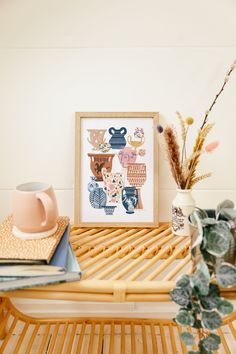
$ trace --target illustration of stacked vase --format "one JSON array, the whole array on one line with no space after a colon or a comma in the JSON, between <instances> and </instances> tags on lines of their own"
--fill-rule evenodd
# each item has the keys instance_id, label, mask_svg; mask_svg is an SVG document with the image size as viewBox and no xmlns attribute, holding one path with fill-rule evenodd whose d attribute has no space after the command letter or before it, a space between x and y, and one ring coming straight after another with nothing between
<instances>
[{"instance_id":1,"label":"illustration of stacked vase","mask_svg":"<svg viewBox=\"0 0 236 354\"><path fill-rule=\"evenodd\" d=\"M139 159L143 159L146 153L145 149L139 149L145 142L144 133L143 128L135 128L133 135L127 135L128 131L125 127L116 128L111 126L109 129L87 129L89 136L87 140L91 146L92 151L87 154L90 161L90 168L93 175L88 183L89 201L92 208L99 209L104 209L105 215L112 216L118 205L122 203L123 207L123 211L127 214L134 214L135 209L143 209L143 205L141 197L141 189L145 182L147 177L146 164L142 162L135 162ZM115 171L113 167L115 165L114 161L119 161L120 169ZM128 144L131 146L126 146Z\"/></svg>"}]
</instances>

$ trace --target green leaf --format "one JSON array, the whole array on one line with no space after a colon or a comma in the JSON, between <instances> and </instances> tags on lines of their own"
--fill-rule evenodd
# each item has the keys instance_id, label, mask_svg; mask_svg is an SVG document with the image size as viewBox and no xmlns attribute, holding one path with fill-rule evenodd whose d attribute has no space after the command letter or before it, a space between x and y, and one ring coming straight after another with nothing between
<instances>
[{"instance_id":1,"label":"green leaf","mask_svg":"<svg viewBox=\"0 0 236 354\"><path fill-rule=\"evenodd\" d=\"M220 216L225 218L225 219L234 221L236 218L236 210L227 208L225 208L220 212Z\"/></svg>"},{"instance_id":2,"label":"green leaf","mask_svg":"<svg viewBox=\"0 0 236 354\"><path fill-rule=\"evenodd\" d=\"M216 257L208 253L205 249L201 249L201 253L205 262L208 264L213 265L215 265L216 261Z\"/></svg>"},{"instance_id":3,"label":"green leaf","mask_svg":"<svg viewBox=\"0 0 236 354\"><path fill-rule=\"evenodd\" d=\"M220 291L218 285L210 283L209 292L206 296L200 296L200 302L203 308L207 310L211 310L216 309L219 305L221 301L220 295Z\"/></svg>"},{"instance_id":4,"label":"green leaf","mask_svg":"<svg viewBox=\"0 0 236 354\"><path fill-rule=\"evenodd\" d=\"M190 284L190 280L188 275L184 274L185 275L181 275L178 279L177 277L176 284L176 286L179 287L188 287Z\"/></svg>"},{"instance_id":5,"label":"green leaf","mask_svg":"<svg viewBox=\"0 0 236 354\"><path fill-rule=\"evenodd\" d=\"M196 287L199 291L201 295L207 295L209 290L210 274L207 266L204 262L200 262L197 266L197 270L192 276L190 281L192 285Z\"/></svg>"},{"instance_id":6,"label":"green leaf","mask_svg":"<svg viewBox=\"0 0 236 354\"><path fill-rule=\"evenodd\" d=\"M233 312L234 308L233 304L230 302L224 299L219 303L218 309L220 313L224 315L228 315Z\"/></svg>"},{"instance_id":7,"label":"green leaf","mask_svg":"<svg viewBox=\"0 0 236 354\"><path fill-rule=\"evenodd\" d=\"M221 286L226 288L229 287L236 285L236 267L228 263L222 263L217 271L216 277L219 284Z\"/></svg>"},{"instance_id":8,"label":"green leaf","mask_svg":"<svg viewBox=\"0 0 236 354\"><path fill-rule=\"evenodd\" d=\"M182 332L180 335L181 339L182 339L186 346L193 346L195 344L193 335L191 333L187 332Z\"/></svg>"},{"instance_id":9,"label":"green leaf","mask_svg":"<svg viewBox=\"0 0 236 354\"><path fill-rule=\"evenodd\" d=\"M188 354L200 354L200 352L198 351L188 351Z\"/></svg>"},{"instance_id":10,"label":"green leaf","mask_svg":"<svg viewBox=\"0 0 236 354\"><path fill-rule=\"evenodd\" d=\"M186 289L178 288L174 288L170 293L172 300L177 304L181 306L187 306L189 302L189 294L187 290Z\"/></svg>"},{"instance_id":11,"label":"green leaf","mask_svg":"<svg viewBox=\"0 0 236 354\"><path fill-rule=\"evenodd\" d=\"M220 336L217 335L213 333L211 333L208 337L204 338L201 342L202 342L202 346L203 346L205 350L210 351L214 351L218 350L221 342Z\"/></svg>"},{"instance_id":12,"label":"green leaf","mask_svg":"<svg viewBox=\"0 0 236 354\"><path fill-rule=\"evenodd\" d=\"M216 219L218 219L222 210L226 208L232 209L234 208L234 204L231 200L227 200L227 199L225 200L218 205L216 209Z\"/></svg>"},{"instance_id":13,"label":"green leaf","mask_svg":"<svg viewBox=\"0 0 236 354\"><path fill-rule=\"evenodd\" d=\"M207 226L209 226L217 224L217 220L216 219L207 217L208 218L206 218L202 220L202 225L206 227Z\"/></svg>"},{"instance_id":14,"label":"green leaf","mask_svg":"<svg viewBox=\"0 0 236 354\"><path fill-rule=\"evenodd\" d=\"M180 310L178 314L177 314L175 318L177 323L184 326L191 326L193 325L195 320L193 316L186 310Z\"/></svg>"},{"instance_id":15,"label":"green leaf","mask_svg":"<svg viewBox=\"0 0 236 354\"><path fill-rule=\"evenodd\" d=\"M226 227L224 221L223 223L222 221L217 224L212 226L208 229L206 230L205 235L205 242L206 240L205 247L206 251L212 255L217 257L221 257L222 256L228 251L232 237L230 230L228 226Z\"/></svg>"},{"instance_id":16,"label":"green leaf","mask_svg":"<svg viewBox=\"0 0 236 354\"><path fill-rule=\"evenodd\" d=\"M203 311L202 314L202 323L204 327L210 330L212 330L216 329L220 327L222 323L222 320L219 314L215 311L207 312L208 311Z\"/></svg>"}]
</instances>

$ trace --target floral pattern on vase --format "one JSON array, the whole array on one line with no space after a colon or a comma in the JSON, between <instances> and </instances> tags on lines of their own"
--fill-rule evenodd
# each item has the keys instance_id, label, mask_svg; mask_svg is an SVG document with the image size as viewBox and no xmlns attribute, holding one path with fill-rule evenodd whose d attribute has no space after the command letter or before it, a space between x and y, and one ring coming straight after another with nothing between
<instances>
[{"instance_id":1,"label":"floral pattern on vase","mask_svg":"<svg viewBox=\"0 0 236 354\"><path fill-rule=\"evenodd\" d=\"M110 154L88 153L88 155L90 158L90 167L92 172L96 178L97 181L101 181L103 180L102 171L103 168L106 168L107 171L110 172L112 168L112 162L115 155L114 154Z\"/></svg>"},{"instance_id":2,"label":"floral pattern on vase","mask_svg":"<svg viewBox=\"0 0 236 354\"><path fill-rule=\"evenodd\" d=\"M121 129L116 129L113 127L112 126L109 130L111 137L109 141L109 143L112 149L121 149L126 146L126 142L125 135L127 134L127 130L125 127L119 128Z\"/></svg>"},{"instance_id":3,"label":"floral pattern on vase","mask_svg":"<svg viewBox=\"0 0 236 354\"><path fill-rule=\"evenodd\" d=\"M133 214L138 202L138 192L136 188L134 187L124 187L124 189L122 191L122 203L125 209L127 214Z\"/></svg>"},{"instance_id":4,"label":"floral pattern on vase","mask_svg":"<svg viewBox=\"0 0 236 354\"><path fill-rule=\"evenodd\" d=\"M106 132L106 129L87 129L87 130L89 133L89 138L87 139L89 143L93 146L93 150L99 150L99 145L105 143L104 136Z\"/></svg>"},{"instance_id":5,"label":"floral pattern on vase","mask_svg":"<svg viewBox=\"0 0 236 354\"><path fill-rule=\"evenodd\" d=\"M137 153L134 148L133 150L131 147L124 147L123 149L119 151L118 157L120 162L122 166L122 167L127 168L128 164L131 163L135 163L137 157Z\"/></svg>"},{"instance_id":6,"label":"floral pattern on vase","mask_svg":"<svg viewBox=\"0 0 236 354\"><path fill-rule=\"evenodd\" d=\"M141 189L145 182L147 177L146 168L146 164L144 163L134 163L132 164L128 164L127 171L127 178L130 185L136 187L138 192L138 202L136 208L137 209L143 209L143 205L141 195Z\"/></svg>"},{"instance_id":7,"label":"floral pattern on vase","mask_svg":"<svg viewBox=\"0 0 236 354\"><path fill-rule=\"evenodd\" d=\"M130 145L136 149L134 150L136 150L145 143L144 131L143 128L136 127L132 138L131 135L129 135L127 140Z\"/></svg>"},{"instance_id":8,"label":"floral pattern on vase","mask_svg":"<svg viewBox=\"0 0 236 354\"><path fill-rule=\"evenodd\" d=\"M104 189L106 192L110 202L114 203L118 203L124 186L124 181L123 174L119 172L115 172L115 173L110 172L105 168L103 168L102 171L103 180L104 184Z\"/></svg>"}]
</instances>

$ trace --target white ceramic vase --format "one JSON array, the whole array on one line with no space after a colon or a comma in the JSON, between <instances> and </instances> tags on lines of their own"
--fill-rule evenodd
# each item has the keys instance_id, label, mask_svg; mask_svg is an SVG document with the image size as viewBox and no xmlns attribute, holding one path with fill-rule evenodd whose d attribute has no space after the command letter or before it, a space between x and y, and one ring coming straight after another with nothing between
<instances>
[{"instance_id":1,"label":"white ceramic vase","mask_svg":"<svg viewBox=\"0 0 236 354\"><path fill-rule=\"evenodd\" d=\"M177 193L172 203L172 230L175 235L180 236L190 236L190 228L188 220L188 218L190 214L194 209L196 204L194 198L193 199L191 192L193 192L189 189L183 190L185 189L177 189Z\"/></svg>"}]
</instances>

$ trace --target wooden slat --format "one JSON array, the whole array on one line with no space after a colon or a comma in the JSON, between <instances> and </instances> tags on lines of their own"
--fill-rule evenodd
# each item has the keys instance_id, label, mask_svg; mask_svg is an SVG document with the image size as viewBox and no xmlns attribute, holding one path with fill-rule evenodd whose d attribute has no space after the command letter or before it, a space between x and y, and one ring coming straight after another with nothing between
<instances>
[{"instance_id":1,"label":"wooden slat","mask_svg":"<svg viewBox=\"0 0 236 354\"><path fill-rule=\"evenodd\" d=\"M26 322L19 338L15 348L13 354L17 354L19 351L24 338L26 334L27 330L29 326L29 322Z\"/></svg>"},{"instance_id":2,"label":"wooden slat","mask_svg":"<svg viewBox=\"0 0 236 354\"><path fill-rule=\"evenodd\" d=\"M100 325L99 338L98 343L98 347L97 354L102 354L103 348L104 332L104 325L103 321Z\"/></svg>"},{"instance_id":3,"label":"wooden slat","mask_svg":"<svg viewBox=\"0 0 236 354\"><path fill-rule=\"evenodd\" d=\"M84 336L86 325L85 321L83 321L82 324L81 330L80 332L79 339L77 347L76 353L81 353L81 350L83 342Z\"/></svg>"},{"instance_id":4,"label":"wooden slat","mask_svg":"<svg viewBox=\"0 0 236 354\"><path fill-rule=\"evenodd\" d=\"M94 339L95 329L95 322L92 322L91 327L90 335L89 344L88 354L92 354L93 352Z\"/></svg>"},{"instance_id":5,"label":"wooden slat","mask_svg":"<svg viewBox=\"0 0 236 354\"><path fill-rule=\"evenodd\" d=\"M0 348L0 353L3 353L12 335L17 323L18 319L19 318L15 317L5 337Z\"/></svg>"},{"instance_id":6,"label":"wooden slat","mask_svg":"<svg viewBox=\"0 0 236 354\"><path fill-rule=\"evenodd\" d=\"M66 335L68 328L69 325L67 321L64 325L63 333L62 333L61 337L57 351L58 354L61 353L63 353L63 348L65 343Z\"/></svg>"},{"instance_id":7,"label":"wooden slat","mask_svg":"<svg viewBox=\"0 0 236 354\"><path fill-rule=\"evenodd\" d=\"M111 326L110 333L110 339L109 350L109 354L113 354L114 352L114 338L115 330L114 321L111 321L111 323L110 328Z\"/></svg>"},{"instance_id":8,"label":"wooden slat","mask_svg":"<svg viewBox=\"0 0 236 354\"><path fill-rule=\"evenodd\" d=\"M59 330L60 324L58 321L56 324L50 340L50 344L48 349L48 353L46 354L52 354L54 349L55 344L57 339L58 332Z\"/></svg>"},{"instance_id":9,"label":"wooden slat","mask_svg":"<svg viewBox=\"0 0 236 354\"><path fill-rule=\"evenodd\" d=\"M66 351L66 354L71 354L72 350L72 348L75 337L76 330L77 326L77 322L74 322L72 328L71 332L70 337Z\"/></svg>"},{"instance_id":10,"label":"wooden slat","mask_svg":"<svg viewBox=\"0 0 236 354\"><path fill-rule=\"evenodd\" d=\"M148 354L147 345L146 330L145 325L143 322L141 326L142 330L142 336L143 350L143 354Z\"/></svg>"},{"instance_id":11,"label":"wooden slat","mask_svg":"<svg viewBox=\"0 0 236 354\"><path fill-rule=\"evenodd\" d=\"M32 347L36 336L40 327L40 322L38 322L35 326L34 330L31 336L30 340L26 349L26 353L24 354L30 354L31 350Z\"/></svg>"},{"instance_id":12,"label":"wooden slat","mask_svg":"<svg viewBox=\"0 0 236 354\"><path fill-rule=\"evenodd\" d=\"M50 330L50 324L49 322L46 326L43 336L41 344L39 348L38 354L42 354L44 353L44 349L48 339L48 335Z\"/></svg>"}]
</instances>

